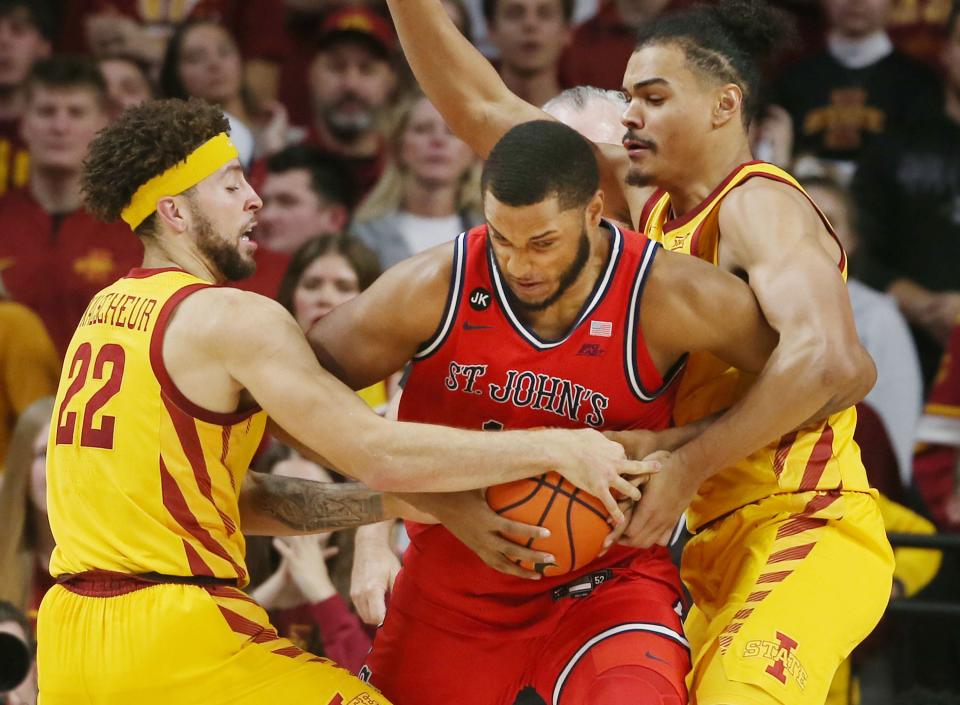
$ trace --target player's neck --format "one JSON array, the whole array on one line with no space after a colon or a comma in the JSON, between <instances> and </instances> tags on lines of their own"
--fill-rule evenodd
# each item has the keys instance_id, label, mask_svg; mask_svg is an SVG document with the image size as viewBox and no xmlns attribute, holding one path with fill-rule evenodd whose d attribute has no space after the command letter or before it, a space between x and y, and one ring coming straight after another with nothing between
<instances>
[{"instance_id":1,"label":"player's neck","mask_svg":"<svg viewBox=\"0 0 960 705\"><path fill-rule=\"evenodd\" d=\"M753 159L745 136L742 143L732 143L728 146L703 151L707 157L693 165L672 183L663 185L669 194L672 208L675 216L679 217L699 206L737 167Z\"/></svg>"},{"instance_id":2,"label":"player's neck","mask_svg":"<svg viewBox=\"0 0 960 705\"><path fill-rule=\"evenodd\" d=\"M29 183L29 190L34 199L40 204L44 211L50 214L64 214L74 212L82 206L82 195L79 170L53 169L46 169L35 166L31 171Z\"/></svg>"},{"instance_id":3,"label":"player's neck","mask_svg":"<svg viewBox=\"0 0 960 705\"><path fill-rule=\"evenodd\" d=\"M539 311L524 311L516 312L529 328L544 340L557 340L566 335L583 309L585 303L595 288L596 284L608 262L610 254L611 232L605 227L599 224L589 235L591 242L591 254L575 282L569 287L557 301L547 308Z\"/></svg>"},{"instance_id":4,"label":"player's neck","mask_svg":"<svg viewBox=\"0 0 960 705\"><path fill-rule=\"evenodd\" d=\"M219 283L220 279L203 256L189 245L184 242L185 238L171 239L162 236L143 238L144 250L143 268L150 269L168 268L172 267L180 269L199 278L211 283Z\"/></svg>"}]
</instances>

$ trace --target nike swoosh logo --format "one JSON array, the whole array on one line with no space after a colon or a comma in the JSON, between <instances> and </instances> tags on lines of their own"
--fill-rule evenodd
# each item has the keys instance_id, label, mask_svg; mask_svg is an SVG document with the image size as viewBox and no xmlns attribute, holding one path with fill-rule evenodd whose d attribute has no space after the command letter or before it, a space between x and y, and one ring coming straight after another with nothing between
<instances>
[{"instance_id":1,"label":"nike swoosh logo","mask_svg":"<svg viewBox=\"0 0 960 705\"><path fill-rule=\"evenodd\" d=\"M481 325L474 325L470 323L465 321L463 324L463 330L480 330L493 329L495 326Z\"/></svg>"},{"instance_id":2,"label":"nike swoosh logo","mask_svg":"<svg viewBox=\"0 0 960 705\"><path fill-rule=\"evenodd\" d=\"M649 651L646 651L645 654L646 657L652 660L658 661L662 663L669 664L669 661L668 661L653 654Z\"/></svg>"}]
</instances>

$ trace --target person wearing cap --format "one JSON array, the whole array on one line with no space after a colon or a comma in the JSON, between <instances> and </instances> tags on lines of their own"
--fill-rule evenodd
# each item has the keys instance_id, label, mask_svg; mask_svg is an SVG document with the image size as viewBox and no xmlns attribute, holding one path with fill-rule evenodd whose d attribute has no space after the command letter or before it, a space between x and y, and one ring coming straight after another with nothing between
<instances>
[{"instance_id":1,"label":"person wearing cap","mask_svg":"<svg viewBox=\"0 0 960 705\"><path fill-rule=\"evenodd\" d=\"M388 705L377 691L328 661L305 652L277 634L262 608L241 590L248 582L244 535L292 535L318 533L411 513L390 492L445 492L484 487L554 470L619 513L613 491L640 496L621 473L647 475L657 463L625 461L624 449L595 430L474 431L385 420L319 364L296 321L281 305L262 296L219 285L251 274L256 244L249 238L262 202L245 178L221 110L202 101L154 100L126 111L92 141L82 177L86 206L105 222L121 218L144 243L144 263L93 298L70 343L55 402L47 456L47 510L55 544L49 571L59 582L45 594L38 616L38 669L43 705L120 705L306 703L322 705ZM269 422L272 434L315 460L368 484L333 484L246 471Z\"/></svg>"},{"instance_id":2,"label":"person wearing cap","mask_svg":"<svg viewBox=\"0 0 960 705\"><path fill-rule=\"evenodd\" d=\"M57 56L37 62L24 87L25 111L22 120L22 135L31 154L27 186L10 191L0 199L0 280L8 298L28 306L41 318L61 358L90 297L140 262L143 248L122 223L102 225L83 208L80 181L82 162L91 139L109 121L109 101L104 80L93 64L81 59Z\"/></svg>"},{"instance_id":3,"label":"person wearing cap","mask_svg":"<svg viewBox=\"0 0 960 705\"><path fill-rule=\"evenodd\" d=\"M318 36L318 49L311 62L308 80L313 118L306 142L345 159L350 175L350 204L355 206L379 179L385 166L385 140L379 128L383 112L391 103L397 84L397 74L393 61L396 48L396 37L388 20L367 7L356 6L336 9L322 21Z\"/></svg>"}]
</instances>

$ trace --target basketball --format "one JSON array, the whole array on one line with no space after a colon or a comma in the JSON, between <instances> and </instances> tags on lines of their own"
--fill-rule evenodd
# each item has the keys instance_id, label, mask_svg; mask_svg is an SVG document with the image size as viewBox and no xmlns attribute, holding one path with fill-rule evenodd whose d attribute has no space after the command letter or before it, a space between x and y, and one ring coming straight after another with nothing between
<instances>
[{"instance_id":1,"label":"basketball","mask_svg":"<svg viewBox=\"0 0 960 705\"><path fill-rule=\"evenodd\" d=\"M548 528L552 535L545 539L521 539L507 535L503 537L533 549L551 553L557 562L549 565L520 563L525 567L547 576L560 575L586 565L600 553L604 539L613 528L613 522L601 501L597 498L577 488L554 471L544 475L494 486L487 489L486 498L490 507L500 515L516 521Z\"/></svg>"}]
</instances>

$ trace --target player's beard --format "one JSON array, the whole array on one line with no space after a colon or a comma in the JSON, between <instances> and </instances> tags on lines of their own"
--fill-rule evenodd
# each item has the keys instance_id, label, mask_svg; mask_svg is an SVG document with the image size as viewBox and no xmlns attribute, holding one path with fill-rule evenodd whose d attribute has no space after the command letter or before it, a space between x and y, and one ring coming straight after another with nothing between
<instances>
[{"instance_id":1,"label":"player's beard","mask_svg":"<svg viewBox=\"0 0 960 705\"><path fill-rule=\"evenodd\" d=\"M584 225L579 239L577 252L574 259L561 276L559 282L557 290L541 302L527 302L520 299L509 287L505 287L507 297L512 308L524 310L528 312L538 312L547 309L559 300L562 296L577 280L588 262L591 251L590 242L587 232L586 225Z\"/></svg>"},{"instance_id":2,"label":"player's beard","mask_svg":"<svg viewBox=\"0 0 960 705\"><path fill-rule=\"evenodd\" d=\"M197 234L197 246L200 251L216 268L226 281L239 281L252 275L256 268L256 263L252 258L248 259L244 258L239 251L239 240L233 244L219 236L209 219L191 202L190 207Z\"/></svg>"}]
</instances>

